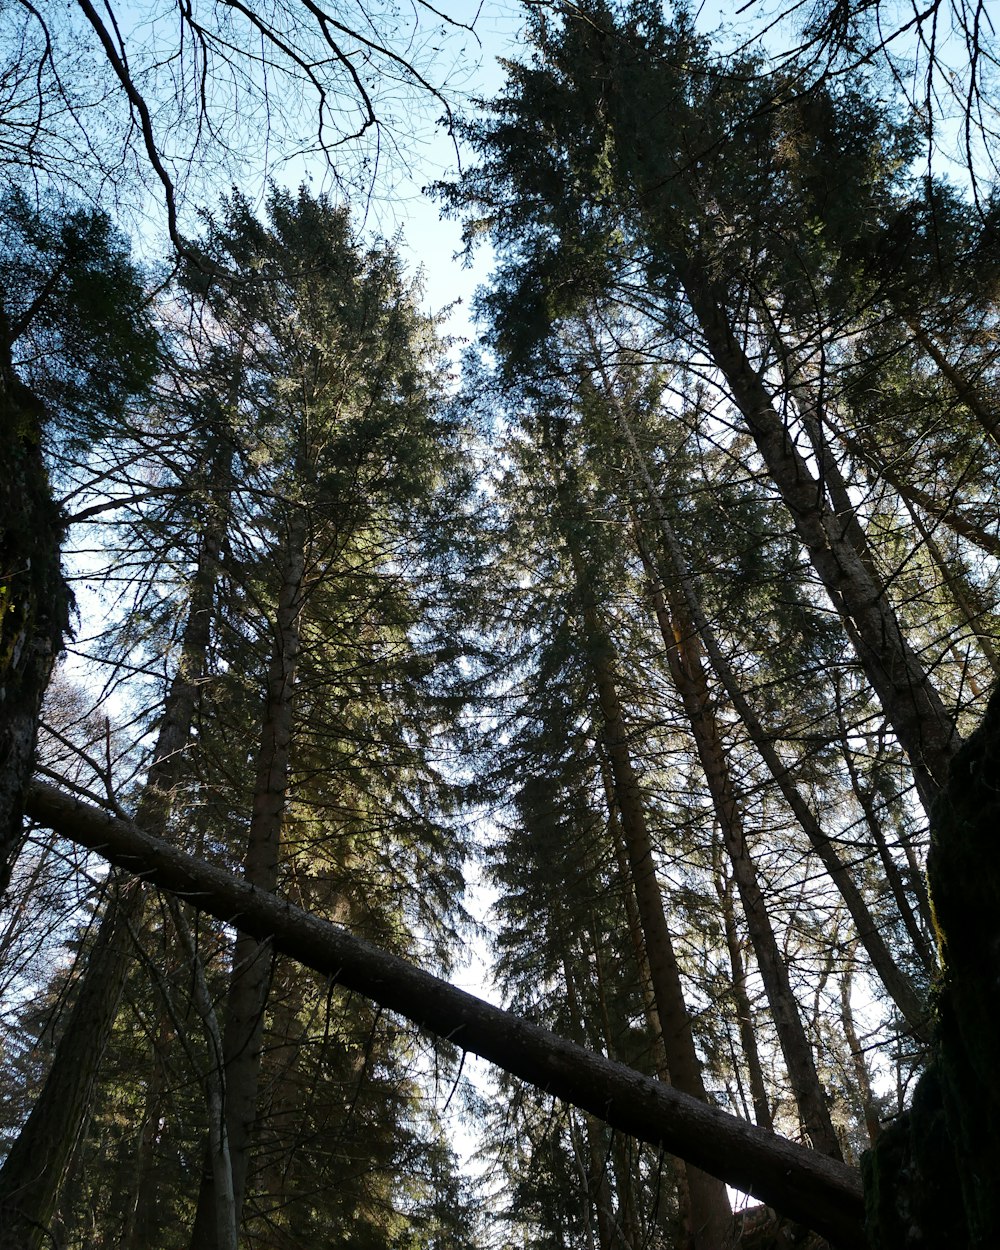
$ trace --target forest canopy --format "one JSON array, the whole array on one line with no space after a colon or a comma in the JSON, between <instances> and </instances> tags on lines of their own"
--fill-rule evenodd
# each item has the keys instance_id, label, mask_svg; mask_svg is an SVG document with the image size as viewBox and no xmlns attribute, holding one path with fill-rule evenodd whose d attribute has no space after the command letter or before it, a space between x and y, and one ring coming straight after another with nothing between
<instances>
[{"instance_id":1,"label":"forest canopy","mask_svg":"<svg viewBox=\"0 0 1000 1250\"><path fill-rule=\"evenodd\" d=\"M5 889L0 925L0 1249L288 1250L330 1242L357 1250L761 1250L772 1247L994 1246L999 1232L994 868L999 654L997 203L991 166L993 31L982 8L818 5L770 17L753 5L721 27L653 0L524 3L496 91L481 92L462 50L494 55L499 10L313 3L150 6L146 15L80 0L67 8L12 3L0 9L0 872ZM491 262L464 344L447 339L400 247L369 228L367 210L413 181L435 117L457 168L427 191ZM475 959L488 963L494 1006L460 989ZM466 1075L467 1051L496 1065Z\"/></svg>"}]
</instances>

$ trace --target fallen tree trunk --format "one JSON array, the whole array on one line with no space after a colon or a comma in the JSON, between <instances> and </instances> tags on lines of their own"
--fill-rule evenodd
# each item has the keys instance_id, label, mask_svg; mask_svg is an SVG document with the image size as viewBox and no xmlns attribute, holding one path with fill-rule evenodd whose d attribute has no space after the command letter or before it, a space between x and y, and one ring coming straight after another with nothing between
<instances>
[{"instance_id":1,"label":"fallen tree trunk","mask_svg":"<svg viewBox=\"0 0 1000 1250\"><path fill-rule=\"evenodd\" d=\"M128 822L37 780L29 788L24 810L34 820L260 940L271 940L276 949L458 1046L479 1055L516 1076L595 1115L623 1132L657 1145L755 1197L828 1238L842 1250L866 1250L861 1180L857 1171L743 1121L491 1005L337 927L149 835Z\"/></svg>"}]
</instances>

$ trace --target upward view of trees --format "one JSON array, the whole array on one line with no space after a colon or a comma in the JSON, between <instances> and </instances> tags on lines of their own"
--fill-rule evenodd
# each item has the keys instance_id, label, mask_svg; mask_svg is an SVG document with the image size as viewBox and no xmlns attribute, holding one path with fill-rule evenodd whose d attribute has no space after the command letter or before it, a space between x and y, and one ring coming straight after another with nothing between
<instances>
[{"instance_id":1,"label":"upward view of trees","mask_svg":"<svg viewBox=\"0 0 1000 1250\"><path fill-rule=\"evenodd\" d=\"M997 206L987 165L992 35L982 14L953 13L950 42L883 6L812 10L786 47L762 31L735 50L653 0L525 5L523 40L499 94L461 115L441 58L469 28L436 7L334 10L310 2L120 13L81 2L65 14L16 3L3 10L0 369L2 531L0 757L0 1064L0 1248L286 1250L331 1242L358 1250L737 1250L793 1245L993 1247L999 1231L995 953L998 610ZM431 101L463 153L463 172L435 191L470 243L493 246L494 272L476 299L480 337L458 364L390 243L364 233L345 189L371 193L403 120ZM218 190L219 172L246 168L251 135L283 159L311 144L335 170L339 192ZM961 34L968 56L948 81L966 94L948 176L937 86ZM489 953L503 1010L451 986L470 947ZM167 262L126 232L141 197L163 220ZM468 1050L497 1065L489 1085L464 1078ZM479 918L465 886L474 870L494 902Z\"/></svg>"}]
</instances>

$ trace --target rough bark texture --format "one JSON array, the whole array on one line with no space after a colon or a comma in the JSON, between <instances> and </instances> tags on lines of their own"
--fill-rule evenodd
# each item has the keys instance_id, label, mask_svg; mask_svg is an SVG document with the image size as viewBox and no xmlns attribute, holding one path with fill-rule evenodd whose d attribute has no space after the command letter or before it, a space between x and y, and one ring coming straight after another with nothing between
<instances>
[{"instance_id":1,"label":"rough bark texture","mask_svg":"<svg viewBox=\"0 0 1000 1250\"><path fill-rule=\"evenodd\" d=\"M345 931L141 831L137 827L43 783L33 781L26 795L26 810L36 820L190 902L193 906L262 940L271 938L274 948L528 1082L590 1112L624 1132L668 1150L821 1233L844 1250L864 1250L867 1244L862 1227L863 1202L858 1172L693 1099L678 1090L578 1046L479 999Z\"/></svg>"},{"instance_id":2,"label":"rough bark texture","mask_svg":"<svg viewBox=\"0 0 1000 1250\"><path fill-rule=\"evenodd\" d=\"M22 797L33 768L38 721L44 692L68 627L70 596L59 565L64 518L52 498L41 449L42 408L35 397L14 377L0 313L0 897L6 891L22 833Z\"/></svg>"},{"instance_id":3,"label":"rough bark texture","mask_svg":"<svg viewBox=\"0 0 1000 1250\"><path fill-rule=\"evenodd\" d=\"M869 1230L874 1250L935 1250L939 1247L992 1250L1000 1243L1000 1036L997 1029L997 970L1000 957L1000 909L997 884L997 830L1000 826L1000 689L991 700L984 722L956 758L948 786L934 809L928 877L943 966L937 1001L937 1033L933 1061L918 1085L909 1112L884 1131L865 1161Z\"/></svg>"}]
</instances>

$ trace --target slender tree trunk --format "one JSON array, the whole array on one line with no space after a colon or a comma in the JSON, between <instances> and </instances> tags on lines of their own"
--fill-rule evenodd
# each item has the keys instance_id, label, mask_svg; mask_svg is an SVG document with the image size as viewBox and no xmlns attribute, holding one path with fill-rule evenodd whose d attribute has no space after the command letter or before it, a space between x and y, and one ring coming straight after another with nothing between
<instances>
[{"instance_id":1,"label":"slender tree trunk","mask_svg":"<svg viewBox=\"0 0 1000 1250\"><path fill-rule=\"evenodd\" d=\"M109 1005L117 1010L128 962L119 955L130 947L132 920L142 888L140 881L113 873L106 909L81 977L77 995L41 1092L0 1170L0 1246L5 1250L34 1250L50 1244L50 1230L57 1223L56 1212L61 1189L88 1119L94 1082L110 1037Z\"/></svg>"},{"instance_id":2,"label":"slender tree trunk","mask_svg":"<svg viewBox=\"0 0 1000 1250\"><path fill-rule=\"evenodd\" d=\"M575 581L585 654L599 708L602 744L609 764L613 794L629 864L667 1065L673 1086L704 1102L708 1101L671 935L667 924L640 784L632 762L625 722L616 686L614 644L600 622L593 587L574 533L580 510L575 473L570 461L560 454L560 430L544 432L551 454L559 507L564 524L563 535ZM722 1250L731 1244L734 1227L727 1189L717 1179L688 1164L684 1168L689 1196L688 1229L691 1250Z\"/></svg>"},{"instance_id":3,"label":"slender tree trunk","mask_svg":"<svg viewBox=\"0 0 1000 1250\"><path fill-rule=\"evenodd\" d=\"M681 696L731 865L768 1002L800 1115L814 1147L833 1158L841 1158L841 1152L784 960L769 919L768 908L745 835L742 807L736 792L712 703L707 680L697 649L697 636L680 602L672 602L669 612L662 593L655 587L655 575L648 552L637 529L637 541L652 584L653 605L676 688Z\"/></svg>"},{"instance_id":4,"label":"slender tree trunk","mask_svg":"<svg viewBox=\"0 0 1000 1250\"><path fill-rule=\"evenodd\" d=\"M608 812L608 832L616 858L632 948L636 962L645 1016L651 1039L651 1058L650 1071L660 1079L669 1082L670 1078L663 1041L662 1030L656 1003L628 856L618 814L610 765L602 751L600 768Z\"/></svg>"},{"instance_id":5,"label":"slender tree trunk","mask_svg":"<svg viewBox=\"0 0 1000 1250\"><path fill-rule=\"evenodd\" d=\"M919 793L928 809L944 784L950 763L961 744L952 715L948 713L915 652L908 644L883 586L852 545L853 528L848 534L827 500L824 490L797 449L764 383L735 336L727 316L724 297L697 256L685 256L677 264L689 302L701 326L710 355L722 373L828 595L842 619L863 668L902 747L910 759Z\"/></svg>"},{"instance_id":6,"label":"slender tree trunk","mask_svg":"<svg viewBox=\"0 0 1000 1250\"><path fill-rule=\"evenodd\" d=\"M890 953L856 883L789 774L773 743L743 692L738 679L719 646L713 630L701 606L698 587L658 495L623 408L610 393L613 411L646 488L648 501L654 512L671 576L660 581L676 580L683 604L714 671L754 745L846 905L871 963L914 1035L926 1039L929 1035L928 1012L921 998Z\"/></svg>"},{"instance_id":7,"label":"slender tree trunk","mask_svg":"<svg viewBox=\"0 0 1000 1250\"><path fill-rule=\"evenodd\" d=\"M252 809L244 865L245 879L257 889L271 894L277 889L281 833L289 776L296 668L300 649L300 629L305 577L306 518L297 508L287 527L281 583L277 600ZM274 953L269 941L257 941L242 932L234 944L232 973L227 998L223 1052L225 1069L226 1123L232 1171L232 1193L237 1229L241 1224L257 1110L263 1030ZM210 1153L206 1158L191 1241L192 1250L223 1250L216 1241L218 1195Z\"/></svg>"},{"instance_id":8,"label":"slender tree trunk","mask_svg":"<svg viewBox=\"0 0 1000 1250\"><path fill-rule=\"evenodd\" d=\"M823 433L823 428L831 428L826 407L821 396L822 386L806 383L802 376L805 367L788 364L786 371L786 385L794 398L819 466L822 485L826 489L843 532L874 579L881 579L868 547L865 532L859 521L839 466ZM982 613L974 611L965 592L943 555L936 541L922 520L912 498L901 496L909 514L956 605L971 629L975 632L984 656L992 667L995 675L1000 675L1000 668L992 638L977 625ZM987 415L984 408L976 413L982 422ZM970 392L964 398L967 404L975 399ZM781 353L782 345L776 342L776 349Z\"/></svg>"},{"instance_id":9,"label":"slender tree trunk","mask_svg":"<svg viewBox=\"0 0 1000 1250\"><path fill-rule=\"evenodd\" d=\"M596 622L588 611L592 667L603 725L602 735L610 763L617 806L629 862L669 1073L675 1087L705 1102L707 1098L689 1016L684 1000L679 968L663 908L662 894L656 875L653 849L647 826L640 786L631 760L626 728L614 678L608 640L594 636ZM724 1185L698 1169L686 1167L691 1208L690 1237L694 1250L718 1250L728 1244L732 1233L731 1210Z\"/></svg>"},{"instance_id":10,"label":"slender tree trunk","mask_svg":"<svg viewBox=\"0 0 1000 1250\"><path fill-rule=\"evenodd\" d=\"M935 969L936 960L927 935L932 928L925 886L919 878L907 884L904 880L886 839L882 820L876 809L872 789L863 784L854 761L854 754L851 750L838 685L836 689L837 714L843 755L851 781L853 792L864 815L867 827L879 854L888 886L915 953L929 975ZM911 900L915 900L918 912L927 928L921 928L920 920L914 911Z\"/></svg>"},{"instance_id":11,"label":"slender tree trunk","mask_svg":"<svg viewBox=\"0 0 1000 1250\"><path fill-rule=\"evenodd\" d=\"M866 533L851 499L848 488L824 431L830 427L828 408L824 398L824 382L806 377L807 365L793 361L776 331L771 337L774 348L781 359L787 392L794 401L799 418L806 433L818 468L818 485L820 492L828 494L830 507L842 538L848 541L871 579L881 585L882 578L868 544Z\"/></svg>"},{"instance_id":12,"label":"slender tree trunk","mask_svg":"<svg viewBox=\"0 0 1000 1250\"><path fill-rule=\"evenodd\" d=\"M1000 657L997 650L995 634L988 628L984 628L984 619L987 615L987 610L982 602L977 602L981 595L969 582L968 575L957 559L960 568L955 567L942 550L934 535L925 523L916 506L910 500L903 500L909 516L920 534L929 556L936 567L956 606L969 628L973 632L994 679L1000 678Z\"/></svg>"},{"instance_id":13,"label":"slender tree trunk","mask_svg":"<svg viewBox=\"0 0 1000 1250\"><path fill-rule=\"evenodd\" d=\"M937 343L932 334L923 327L912 313L904 318L920 347L931 357L940 372L951 385L957 397L979 424L995 447L1000 448L1000 421L997 410L989 401L988 397L980 392L973 381L951 362L948 356Z\"/></svg>"},{"instance_id":14,"label":"slender tree trunk","mask_svg":"<svg viewBox=\"0 0 1000 1250\"><path fill-rule=\"evenodd\" d=\"M853 948L848 952L844 971L840 978L841 1021L851 1057L852 1068L867 1134L870 1142L874 1144L880 1133L881 1127L873 1095L868 1068L854 1022L854 1015L851 1003L852 973L851 968Z\"/></svg>"},{"instance_id":15,"label":"slender tree trunk","mask_svg":"<svg viewBox=\"0 0 1000 1250\"><path fill-rule=\"evenodd\" d=\"M649 1243L644 1235L638 1212L639 1205L637 1191L640 1181L636 1168L638 1147L634 1141L619 1132L613 1136L612 1142L615 1170L615 1193L619 1217L617 1230L619 1243L623 1250L640 1250Z\"/></svg>"},{"instance_id":16,"label":"slender tree trunk","mask_svg":"<svg viewBox=\"0 0 1000 1250\"><path fill-rule=\"evenodd\" d=\"M973 514L970 508L959 509L954 501L958 486L950 491L948 501L942 501L912 482L886 458L855 436L841 429L839 435L858 462L865 465L872 479L876 481L883 480L890 484L902 500L921 509L930 517L987 554L1000 558L1000 537L988 526L991 522Z\"/></svg>"},{"instance_id":17,"label":"slender tree trunk","mask_svg":"<svg viewBox=\"0 0 1000 1250\"><path fill-rule=\"evenodd\" d=\"M100 1065L109 1040L131 964L132 945L143 914L145 896L140 882L128 881L114 884L68 1019L41 1091L0 1172L0 1250L33 1250L41 1245L56 1208L62 1182L87 1116ZM209 648L214 597L228 514L228 491L224 489L215 499L205 531L185 624L178 667L169 688L147 778L135 815L144 828L162 829L170 812L173 786L181 771L182 757L187 744ZM226 442L215 459L214 483L227 482L233 449Z\"/></svg>"},{"instance_id":18,"label":"slender tree trunk","mask_svg":"<svg viewBox=\"0 0 1000 1250\"><path fill-rule=\"evenodd\" d=\"M593 1117L583 1114L583 1126L587 1149L585 1173L586 1177L586 1189L596 1225L600 1250L613 1250L615 1222L608 1172L608 1155L602 1149L597 1137L598 1129ZM570 955L564 952L562 962L567 995L567 1002L573 1019L583 1022L584 1018L576 988ZM613 1056L612 1040L609 1034L606 1038L609 1056ZM584 1046L592 1040L582 1035L579 1039ZM603 988L599 987L599 992L603 996Z\"/></svg>"},{"instance_id":19,"label":"slender tree trunk","mask_svg":"<svg viewBox=\"0 0 1000 1250\"><path fill-rule=\"evenodd\" d=\"M926 1038L929 1028L927 1009L921 997L896 962L882 937L877 924L849 869L842 860L833 842L826 834L780 758L772 741L743 694L736 677L717 644L711 627L695 599L692 615L701 640L705 645L717 675L763 761L845 903L874 969L914 1034Z\"/></svg>"},{"instance_id":20,"label":"slender tree trunk","mask_svg":"<svg viewBox=\"0 0 1000 1250\"><path fill-rule=\"evenodd\" d=\"M721 880L717 874L716 887L722 912L732 972L733 995L736 1006L739 1032L749 1075L750 1089L756 1124L773 1131L773 1121L753 1020L753 1012L747 989L745 970L737 926L732 891L732 877Z\"/></svg>"},{"instance_id":21,"label":"slender tree trunk","mask_svg":"<svg viewBox=\"0 0 1000 1250\"><path fill-rule=\"evenodd\" d=\"M213 1001L206 982L203 965L180 902L172 898L171 909L173 921L192 972L193 994L197 1010L208 1038L210 1052L214 1059L204 1077L206 1099L209 1121L208 1148L213 1184L215 1223L215 1242L221 1250L237 1250L239 1225L234 1188L234 1172L228 1138L226 1083L222 1038Z\"/></svg>"},{"instance_id":22,"label":"slender tree trunk","mask_svg":"<svg viewBox=\"0 0 1000 1250\"><path fill-rule=\"evenodd\" d=\"M153 1243L160 1224L158 1205L159 1183L154 1159L166 1088L166 1053L172 1039L169 1014L164 1008L152 1044L152 1068L147 1083L144 1112L134 1162L133 1180L131 1185L132 1199L126 1211L121 1243L125 1250L144 1250Z\"/></svg>"}]
</instances>

